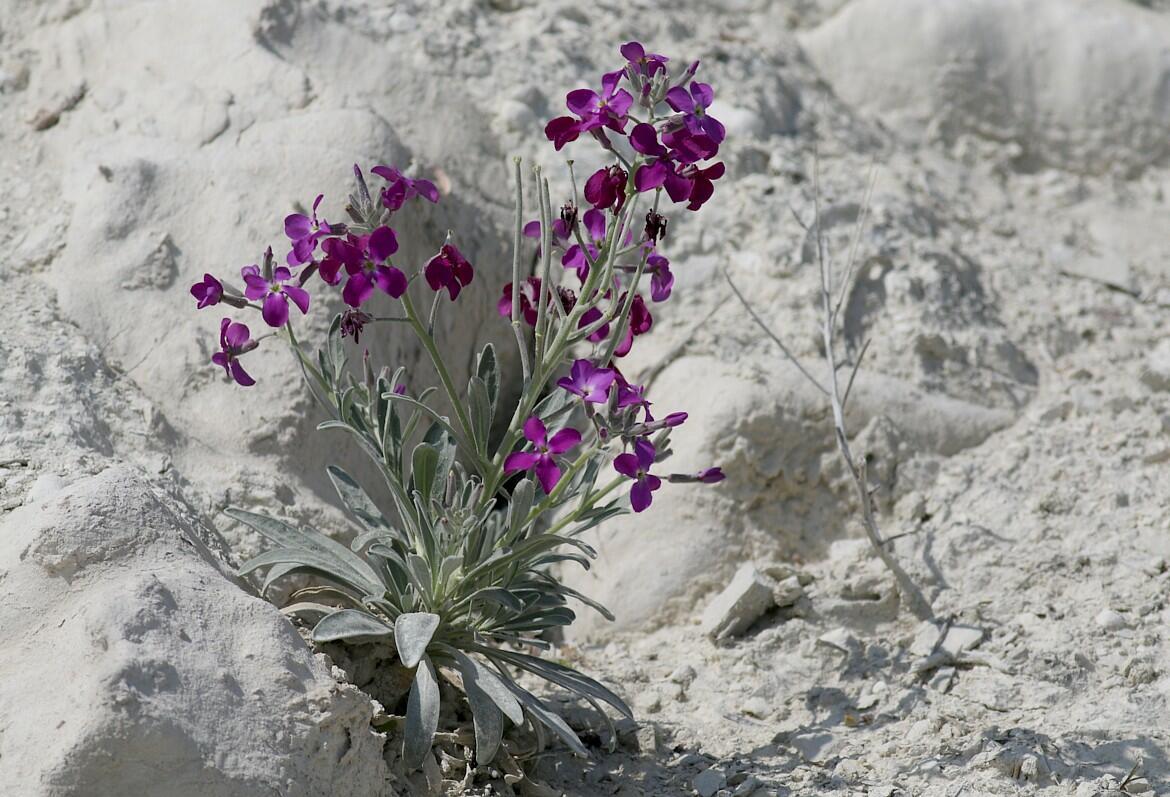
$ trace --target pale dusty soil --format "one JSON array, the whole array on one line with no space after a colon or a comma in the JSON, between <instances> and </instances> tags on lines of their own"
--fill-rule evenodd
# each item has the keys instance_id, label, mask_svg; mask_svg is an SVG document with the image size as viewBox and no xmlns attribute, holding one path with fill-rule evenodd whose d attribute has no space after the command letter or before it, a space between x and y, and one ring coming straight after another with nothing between
<instances>
[{"instance_id":1,"label":"pale dusty soil","mask_svg":"<svg viewBox=\"0 0 1170 797\"><path fill-rule=\"evenodd\" d=\"M667 245L680 285L636 360L664 403L692 411L680 460L723 463L729 482L703 495L667 489L644 519L603 529L596 579L580 580L620 615L616 629L590 620L557 652L630 698L644 730L622 727L612 753L606 728L579 706L566 709L597 754L586 763L550 750L529 763L531 777L569 794L690 794L700 773L730 794L1103 795L1170 791L1170 606L1170 352L1163 346L1170 303L1169 164L1142 147L1149 131L1170 135L1170 98L1151 99L1125 132L1080 140L1066 85L1046 96L1044 75L998 74L1029 88L1008 111L977 96L913 91L928 75L901 75L887 97L836 64L843 29L865 31L865 52L901 47L895 33L850 14L851 2L719 2L676 5L548 2L363 3L223 0L193 5L0 0L0 387L0 511L7 512L120 460L179 491L226 538L237 561L257 544L217 514L226 504L273 505L297 519L336 520L318 468L334 451L305 444L315 419L290 380L244 396L218 383L202 364L214 320L194 317L185 287L205 271L233 270L278 233L277 219L322 187L340 195L351 161L400 156L451 184L453 209L412 220L421 236L462 223L481 261L483 314L450 322L452 347L489 329L510 226L504 159L513 152L558 167L538 132L563 93L616 64L616 44L635 36L679 57L701 57L729 123L729 175L704 213L673 218ZM742 315L718 274L725 267L804 360L816 364L815 266L793 212L810 215L815 144L831 248L842 259L873 164L878 173L859 281L848 302L845 341L851 356L872 337L853 426L873 463L881 523L944 623L968 629L971 647L957 657L933 655L929 631L900 610L889 579L865 549L823 406ZM801 603L763 615L743 637L715 644L699 631L701 611L743 561L795 567L807 583ZM1070 2L1047 35L1115 52L1126 39L1095 40L1085 20L1105 11L1145 30L1170 30L1162 3ZM987 56L994 65L1016 4L988 1ZM1107 107L1107 79L1071 98L1086 107ZM1060 142L1036 133L1030 107L1061 128ZM907 48L910 62L945 63L930 47ZM38 112L57 109L59 122L36 131ZM1131 57L1159 69L1157 47ZM480 772L474 793L500 781Z\"/></svg>"}]
</instances>

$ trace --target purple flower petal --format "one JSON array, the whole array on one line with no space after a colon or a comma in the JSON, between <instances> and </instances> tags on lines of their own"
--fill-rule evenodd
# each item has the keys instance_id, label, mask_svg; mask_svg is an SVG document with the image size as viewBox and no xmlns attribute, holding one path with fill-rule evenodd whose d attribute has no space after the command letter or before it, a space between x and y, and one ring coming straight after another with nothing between
<instances>
[{"instance_id":1,"label":"purple flower petal","mask_svg":"<svg viewBox=\"0 0 1170 797\"><path fill-rule=\"evenodd\" d=\"M596 209L590 209L583 214L583 223L591 238L597 242L603 242L606 236L606 218L604 213Z\"/></svg>"},{"instance_id":2,"label":"purple flower petal","mask_svg":"<svg viewBox=\"0 0 1170 797\"><path fill-rule=\"evenodd\" d=\"M581 434L578 430L571 428L566 428L556 432L548 442L548 450L553 454L558 454L563 453L578 445L582 438Z\"/></svg>"},{"instance_id":3,"label":"purple flower petal","mask_svg":"<svg viewBox=\"0 0 1170 797\"><path fill-rule=\"evenodd\" d=\"M423 179L418 179L413 181L413 189L422 197L433 203L437 203L440 199L440 195L436 186L430 181Z\"/></svg>"},{"instance_id":4,"label":"purple flower petal","mask_svg":"<svg viewBox=\"0 0 1170 797\"><path fill-rule=\"evenodd\" d=\"M380 226L371 233L368 244L370 256L377 263L382 263L398 250L398 243L394 230L386 226Z\"/></svg>"},{"instance_id":5,"label":"purple flower petal","mask_svg":"<svg viewBox=\"0 0 1170 797\"><path fill-rule=\"evenodd\" d=\"M378 266L374 272L374 281L381 290L394 298L399 298L407 291L408 281L405 274L396 267Z\"/></svg>"},{"instance_id":6,"label":"purple flower petal","mask_svg":"<svg viewBox=\"0 0 1170 797\"><path fill-rule=\"evenodd\" d=\"M246 372L238 360L231 360L230 367L231 374L235 381L242 386L251 386L255 384L255 380Z\"/></svg>"},{"instance_id":7,"label":"purple flower petal","mask_svg":"<svg viewBox=\"0 0 1170 797\"><path fill-rule=\"evenodd\" d=\"M638 463L637 458L634 454L628 453L623 453L614 458L613 466L617 472L630 478L634 479L638 479Z\"/></svg>"},{"instance_id":8,"label":"purple flower petal","mask_svg":"<svg viewBox=\"0 0 1170 797\"><path fill-rule=\"evenodd\" d=\"M248 343L250 339L250 329L244 324L223 319L229 323L225 324L221 323L221 338L226 347L238 350Z\"/></svg>"},{"instance_id":9,"label":"purple flower petal","mask_svg":"<svg viewBox=\"0 0 1170 797\"><path fill-rule=\"evenodd\" d=\"M286 216L284 223L285 234L290 240L295 241L310 235L313 232L312 223L309 217L303 214L296 213Z\"/></svg>"},{"instance_id":10,"label":"purple flower petal","mask_svg":"<svg viewBox=\"0 0 1170 797\"><path fill-rule=\"evenodd\" d=\"M539 418L532 416L525 423L523 428L525 437L534 444L538 446L544 446L547 439L547 430L544 424Z\"/></svg>"},{"instance_id":11,"label":"purple flower petal","mask_svg":"<svg viewBox=\"0 0 1170 797\"><path fill-rule=\"evenodd\" d=\"M548 456L542 456L538 460L535 467L535 471L538 479L546 495L551 494L559 481L561 476L561 472L553 459Z\"/></svg>"},{"instance_id":12,"label":"purple flower petal","mask_svg":"<svg viewBox=\"0 0 1170 797\"><path fill-rule=\"evenodd\" d=\"M641 512L648 508L652 502L652 491L647 481L649 480L640 479L631 487L630 497L631 507L635 513Z\"/></svg>"},{"instance_id":13,"label":"purple flower petal","mask_svg":"<svg viewBox=\"0 0 1170 797\"><path fill-rule=\"evenodd\" d=\"M644 472L648 471L653 464L656 454L653 444L642 438L640 438L634 442L634 452L637 458L639 469Z\"/></svg>"},{"instance_id":14,"label":"purple flower petal","mask_svg":"<svg viewBox=\"0 0 1170 797\"><path fill-rule=\"evenodd\" d=\"M697 82L690 83L690 94L696 106L700 106L704 109L712 104L713 100L713 92L712 87L708 84Z\"/></svg>"},{"instance_id":15,"label":"purple flower petal","mask_svg":"<svg viewBox=\"0 0 1170 797\"><path fill-rule=\"evenodd\" d=\"M511 473L519 471L526 471L532 468L537 462L539 458L538 454L531 452L513 452L505 459L504 468L506 473Z\"/></svg>"},{"instance_id":16,"label":"purple flower petal","mask_svg":"<svg viewBox=\"0 0 1170 797\"><path fill-rule=\"evenodd\" d=\"M351 307L360 307L372 294L374 290L374 285L364 272L359 272L350 276L342 292L343 301Z\"/></svg>"},{"instance_id":17,"label":"purple flower petal","mask_svg":"<svg viewBox=\"0 0 1170 797\"><path fill-rule=\"evenodd\" d=\"M283 285L283 292L300 310L303 314L307 314L310 304L310 294L304 289L295 285Z\"/></svg>"},{"instance_id":18,"label":"purple flower petal","mask_svg":"<svg viewBox=\"0 0 1170 797\"><path fill-rule=\"evenodd\" d=\"M640 193L661 187L670 176L671 172L665 161L659 160L651 164L642 164L635 173L635 190Z\"/></svg>"},{"instance_id":19,"label":"purple flower petal","mask_svg":"<svg viewBox=\"0 0 1170 797\"><path fill-rule=\"evenodd\" d=\"M566 106L571 112L583 117L596 110L600 102L600 97L596 92L590 89L578 89L569 92L566 97Z\"/></svg>"},{"instance_id":20,"label":"purple flower petal","mask_svg":"<svg viewBox=\"0 0 1170 797\"><path fill-rule=\"evenodd\" d=\"M287 322L289 313L287 300L283 294L279 293L269 293L265 299L262 308L262 316L265 322L270 326L275 328L283 326Z\"/></svg>"},{"instance_id":21,"label":"purple flower petal","mask_svg":"<svg viewBox=\"0 0 1170 797\"><path fill-rule=\"evenodd\" d=\"M608 103L608 108L610 113L622 118L622 124L618 129L619 133L624 125L624 118L634 102L634 98L629 92L624 89L619 89Z\"/></svg>"},{"instance_id":22,"label":"purple flower petal","mask_svg":"<svg viewBox=\"0 0 1170 797\"><path fill-rule=\"evenodd\" d=\"M620 51L621 55L627 59L630 63L636 63L645 56L645 50L642 44L636 41L631 41L621 46Z\"/></svg>"},{"instance_id":23,"label":"purple flower petal","mask_svg":"<svg viewBox=\"0 0 1170 797\"><path fill-rule=\"evenodd\" d=\"M668 90L665 96L666 103L675 111L682 113L694 113L694 103L690 94L682 86L676 86Z\"/></svg>"}]
</instances>

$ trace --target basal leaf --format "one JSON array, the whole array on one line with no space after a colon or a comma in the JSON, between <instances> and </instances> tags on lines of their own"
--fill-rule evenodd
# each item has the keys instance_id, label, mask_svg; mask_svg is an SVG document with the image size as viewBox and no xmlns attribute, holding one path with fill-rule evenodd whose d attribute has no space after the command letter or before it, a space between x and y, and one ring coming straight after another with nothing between
<instances>
[{"instance_id":1,"label":"basal leaf","mask_svg":"<svg viewBox=\"0 0 1170 797\"><path fill-rule=\"evenodd\" d=\"M403 665L408 668L414 668L424 656L436 630L440 622L440 617L435 614L423 612L401 614L395 621L394 630L395 641L399 657Z\"/></svg>"},{"instance_id":2,"label":"basal leaf","mask_svg":"<svg viewBox=\"0 0 1170 797\"><path fill-rule=\"evenodd\" d=\"M403 757L407 766L413 769L419 767L426 756L430 754L434 735L437 729L440 706L440 694L435 669L429 657L424 657L417 668L408 700L406 721L403 746Z\"/></svg>"},{"instance_id":3,"label":"basal leaf","mask_svg":"<svg viewBox=\"0 0 1170 797\"><path fill-rule=\"evenodd\" d=\"M372 615L356 609L342 609L331 614L320 620L312 630L313 641L320 643L345 639L349 640L376 637L386 637L396 633L393 628Z\"/></svg>"}]
</instances>

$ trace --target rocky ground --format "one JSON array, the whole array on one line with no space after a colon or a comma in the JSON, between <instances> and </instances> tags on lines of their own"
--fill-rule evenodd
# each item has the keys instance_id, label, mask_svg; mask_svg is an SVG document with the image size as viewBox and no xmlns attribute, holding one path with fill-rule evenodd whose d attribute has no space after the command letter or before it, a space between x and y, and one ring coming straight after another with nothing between
<instances>
[{"instance_id":1,"label":"rocky ground","mask_svg":"<svg viewBox=\"0 0 1170 797\"><path fill-rule=\"evenodd\" d=\"M1170 187L1170 11L1163 4L1107 0L810 0L679 3L464 0L448 3L222 0L204 3L0 0L0 291L0 623L11 643L0 654L0 782L11 795L524 793L533 794L1120 795L1169 791L1170 403L1170 248L1164 195ZM273 357L254 392L232 390L205 364L214 321L191 312L190 281L253 261L288 211L321 190L340 200L353 162L394 161L437 179L445 202L405 217L406 257L422 256L453 227L480 269L464 315L443 321L449 348L497 335L493 302L509 260L508 155L561 167L539 131L569 88L595 81L631 37L683 58L701 58L728 132L728 175L701 214L674 214L666 244L679 284L634 359L661 404L692 413L677 441L678 470L720 461L729 480L712 491L665 487L650 513L600 530L601 561L573 582L617 610L616 624L586 617L555 653L611 685L634 705L640 724L609 727L579 705L563 707L594 753L583 762L553 747L524 759L527 778L493 770L466 774L454 735L427 778L401 772L395 735L364 697L387 686L342 650L314 656L275 612L232 581L229 568L258 545L220 513L233 503L340 528L321 465L354 455L323 435L294 375ZM865 543L822 399L746 317L721 277L724 269L807 366L819 368L816 249L796 218L810 221L818 192L830 251L841 264L864 206L858 277L847 296L843 347L851 362L870 340L849 416L854 448L867 454L883 531L933 604L937 623L915 621ZM409 366L420 357L390 336L374 343Z\"/></svg>"}]
</instances>

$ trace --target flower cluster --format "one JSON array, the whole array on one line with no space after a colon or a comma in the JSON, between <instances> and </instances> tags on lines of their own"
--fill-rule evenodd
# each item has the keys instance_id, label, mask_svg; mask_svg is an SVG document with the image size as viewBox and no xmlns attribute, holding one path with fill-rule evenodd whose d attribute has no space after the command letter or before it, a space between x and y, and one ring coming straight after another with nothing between
<instances>
[{"instance_id":1,"label":"flower cluster","mask_svg":"<svg viewBox=\"0 0 1170 797\"><path fill-rule=\"evenodd\" d=\"M686 202L689 210L696 211L713 195L715 181L725 174L722 162L712 163L725 136L724 126L708 112L715 98L711 85L693 80L700 63L694 62L676 78L671 78L668 57L647 52L639 42L629 42L620 49L626 65L601 77L601 91L578 89L567 93L566 106L573 115L557 117L547 124L545 134L558 150L587 133L618 159L619 163L603 167L589 177L584 190L586 200L595 208L620 210L627 198L626 185L631 176L638 194L664 188L673 203Z\"/></svg>"},{"instance_id":2,"label":"flower cluster","mask_svg":"<svg viewBox=\"0 0 1170 797\"><path fill-rule=\"evenodd\" d=\"M282 265L275 265L271 246L265 253L262 263L242 267L240 275L245 287L240 293L209 273L189 290L200 309L223 303L239 308L259 310L265 325L278 330L289 324L290 301L303 315L309 313L311 279L315 274L328 287L342 286L341 298L350 309L342 316L341 331L357 341L364 326L375 318L360 309L379 291L397 300L405 294L412 278L391 262L399 247L396 232L387 222L411 198L419 197L434 203L439 201L438 189L428 180L407 178L393 166L377 165L370 171L386 180L375 203L372 199L360 167L353 166L358 189L346 209L352 220L351 224L331 223L317 215L324 196L316 196L310 214L294 213L284 218L284 229L290 248ZM446 289L453 301L474 278L473 266L453 244L445 243L423 270L427 284L436 292ZM249 347L238 345L221 334L221 350L212 357L241 385L250 386L256 383L240 366L237 357L256 348L260 340L249 340ZM221 321L225 330L249 329L226 318Z\"/></svg>"}]
</instances>

